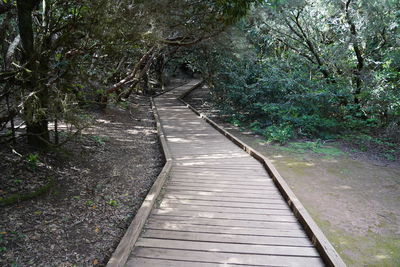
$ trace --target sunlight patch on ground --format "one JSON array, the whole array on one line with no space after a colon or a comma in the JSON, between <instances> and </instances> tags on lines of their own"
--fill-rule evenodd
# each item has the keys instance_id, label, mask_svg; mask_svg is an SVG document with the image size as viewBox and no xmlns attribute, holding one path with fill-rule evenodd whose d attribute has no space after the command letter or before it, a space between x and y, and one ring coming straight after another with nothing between
<instances>
[{"instance_id":1,"label":"sunlight patch on ground","mask_svg":"<svg viewBox=\"0 0 400 267\"><path fill-rule=\"evenodd\" d=\"M288 166L295 167L300 166L304 166L311 167L316 165L313 163L297 162L292 162L285 164Z\"/></svg>"},{"instance_id":2,"label":"sunlight patch on ground","mask_svg":"<svg viewBox=\"0 0 400 267\"><path fill-rule=\"evenodd\" d=\"M322 158L321 161L328 163L338 163L339 161L335 159L331 158Z\"/></svg>"},{"instance_id":3,"label":"sunlight patch on ground","mask_svg":"<svg viewBox=\"0 0 400 267\"><path fill-rule=\"evenodd\" d=\"M244 158L248 157L248 155L239 153L233 153L228 155L224 154L211 154L195 156L187 156L176 158L176 160L186 160L199 159L197 160L206 159L217 159L236 158Z\"/></svg>"},{"instance_id":4,"label":"sunlight patch on ground","mask_svg":"<svg viewBox=\"0 0 400 267\"><path fill-rule=\"evenodd\" d=\"M168 138L169 141L175 143L188 143L192 142L192 140L181 138Z\"/></svg>"},{"instance_id":5,"label":"sunlight patch on ground","mask_svg":"<svg viewBox=\"0 0 400 267\"><path fill-rule=\"evenodd\" d=\"M108 120L102 119L97 119L96 121L101 123L112 124L112 122Z\"/></svg>"},{"instance_id":6,"label":"sunlight patch on ground","mask_svg":"<svg viewBox=\"0 0 400 267\"><path fill-rule=\"evenodd\" d=\"M349 186L345 186L341 185L343 186L333 187L336 189L343 189L346 190L351 189L353 188Z\"/></svg>"},{"instance_id":7,"label":"sunlight patch on ground","mask_svg":"<svg viewBox=\"0 0 400 267\"><path fill-rule=\"evenodd\" d=\"M130 134L137 134L141 132L137 130L136 130L128 129L126 132Z\"/></svg>"},{"instance_id":8,"label":"sunlight patch on ground","mask_svg":"<svg viewBox=\"0 0 400 267\"><path fill-rule=\"evenodd\" d=\"M378 254L379 255L375 255L375 259L376 258L380 260L392 258L388 255Z\"/></svg>"}]
</instances>

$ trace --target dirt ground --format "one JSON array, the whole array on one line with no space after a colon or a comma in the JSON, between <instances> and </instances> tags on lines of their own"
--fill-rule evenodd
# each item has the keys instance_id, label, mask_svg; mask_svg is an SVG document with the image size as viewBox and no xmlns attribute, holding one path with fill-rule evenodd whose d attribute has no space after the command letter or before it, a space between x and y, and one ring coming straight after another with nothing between
<instances>
[{"instance_id":1,"label":"dirt ground","mask_svg":"<svg viewBox=\"0 0 400 267\"><path fill-rule=\"evenodd\" d=\"M319 144L303 141L292 142L285 146L267 144L263 138L241 130L227 123L223 123L225 128L239 138L272 160L275 166L345 261L348 266L400 266L400 161L388 161L366 151L359 151L340 141ZM214 114L206 103L207 89L202 88L193 92L186 100L196 107L209 114ZM221 118L213 117L215 119L222 123Z\"/></svg>"},{"instance_id":2,"label":"dirt ground","mask_svg":"<svg viewBox=\"0 0 400 267\"><path fill-rule=\"evenodd\" d=\"M32 192L51 181L55 182L46 193L33 199L6 206L0 206L0 266L104 266L113 252L164 164L164 160L161 155L153 116L148 98L136 96L132 99L133 103L122 107L108 107L105 111L90 112L94 119L94 125L88 129L76 140L55 151L34 151L21 141L13 147L0 145L0 197L5 198L17 193Z\"/></svg>"}]
</instances>

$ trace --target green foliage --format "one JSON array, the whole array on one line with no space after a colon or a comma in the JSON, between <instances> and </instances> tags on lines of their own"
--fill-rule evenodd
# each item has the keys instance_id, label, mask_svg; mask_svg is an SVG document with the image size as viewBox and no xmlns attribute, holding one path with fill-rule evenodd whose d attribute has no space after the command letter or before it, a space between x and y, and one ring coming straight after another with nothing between
<instances>
[{"instance_id":1,"label":"green foliage","mask_svg":"<svg viewBox=\"0 0 400 267\"><path fill-rule=\"evenodd\" d=\"M100 136L94 135L90 137L93 138L91 139L97 143L95 144L101 145L99 146L104 146L107 140L108 142L108 139L109 138Z\"/></svg>"},{"instance_id":2,"label":"green foliage","mask_svg":"<svg viewBox=\"0 0 400 267\"><path fill-rule=\"evenodd\" d=\"M29 155L28 153L27 160L29 163L30 164L34 165L36 166L38 162L39 164L39 156L38 154L34 154L30 153Z\"/></svg>"},{"instance_id":3,"label":"green foliage","mask_svg":"<svg viewBox=\"0 0 400 267\"><path fill-rule=\"evenodd\" d=\"M269 142L277 142L281 144L284 144L292 138L294 134L293 131L292 126L288 125L284 126L277 126L273 125L268 127L264 130L263 134Z\"/></svg>"},{"instance_id":4,"label":"green foliage","mask_svg":"<svg viewBox=\"0 0 400 267\"><path fill-rule=\"evenodd\" d=\"M36 170L36 169L38 165L39 162L40 164L39 155L34 153L30 153L29 155L28 153L27 159L28 165L32 170Z\"/></svg>"},{"instance_id":5,"label":"green foliage","mask_svg":"<svg viewBox=\"0 0 400 267\"><path fill-rule=\"evenodd\" d=\"M400 136L400 83L400 53L396 43L399 33L398 15L394 10L400 4L392 1L351 1L347 10L338 2L325 0L311 1L284 0L286 1L267 1L264 6L254 9L250 16L217 41L211 41L196 48L196 51L191 51L189 63L196 66L192 67L202 72L212 91L211 98L216 108L234 124L243 127L247 127L260 134L264 134L268 140L285 143L288 139L295 137L330 139L344 134L355 133L372 134L384 130L386 135L394 140ZM351 24L355 26L355 31L350 31Z\"/></svg>"},{"instance_id":6,"label":"green foliage","mask_svg":"<svg viewBox=\"0 0 400 267\"><path fill-rule=\"evenodd\" d=\"M391 153L384 153L383 155L387 160L392 161L396 161L397 159L397 157Z\"/></svg>"},{"instance_id":7,"label":"green foliage","mask_svg":"<svg viewBox=\"0 0 400 267\"><path fill-rule=\"evenodd\" d=\"M91 207L92 206L94 205L94 201L91 200L87 200L89 201L86 201L85 205L86 203L86 205Z\"/></svg>"},{"instance_id":8,"label":"green foliage","mask_svg":"<svg viewBox=\"0 0 400 267\"><path fill-rule=\"evenodd\" d=\"M117 201L116 200L112 200L112 199L108 201L107 200L107 204L111 206L115 207L119 205Z\"/></svg>"}]
</instances>

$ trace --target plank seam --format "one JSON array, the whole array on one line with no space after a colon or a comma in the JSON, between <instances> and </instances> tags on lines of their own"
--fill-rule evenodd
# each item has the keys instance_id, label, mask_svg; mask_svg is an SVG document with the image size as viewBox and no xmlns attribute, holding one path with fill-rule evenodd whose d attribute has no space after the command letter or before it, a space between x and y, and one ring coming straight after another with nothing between
<instances>
[{"instance_id":1,"label":"plank seam","mask_svg":"<svg viewBox=\"0 0 400 267\"><path fill-rule=\"evenodd\" d=\"M172 261L179 262L198 263L204 263L217 264L221 264L221 263L213 261L214 262L206 261L197 261L185 260L177 259L161 258L157 258L142 256L136 256L135 254L135 258L149 259L154 260L159 260ZM246 264L241 263L243 264L228 263L230 264L226 266L238 265L236 266L250 266L269 267L281 267L283 266L265 265L258 265L250 264L252 265Z\"/></svg>"},{"instance_id":2,"label":"plank seam","mask_svg":"<svg viewBox=\"0 0 400 267\"><path fill-rule=\"evenodd\" d=\"M174 232L193 233L215 234L217 235L220 234L227 234L225 233L219 233L204 231L200 231L198 230L194 231L184 230L178 229L180 230L170 229L164 229L160 227L157 228L152 226L148 226L147 225L146 230L158 230ZM307 236L306 235L302 236L293 236L287 235L289 236L275 235L263 235L249 234L245 234L229 233L229 235L241 236L260 237L280 237L299 238L307 238ZM252 229L250 228L242 228L245 229Z\"/></svg>"},{"instance_id":3,"label":"plank seam","mask_svg":"<svg viewBox=\"0 0 400 267\"><path fill-rule=\"evenodd\" d=\"M179 203L169 203L172 204L176 204L190 206L198 206L211 207L228 208L236 208L254 210L254 209L259 210L289 210L285 207L286 208L272 207L264 208L249 207L231 206L225 206L211 205L199 204L193 205L195 204ZM168 207L159 206L161 207L159 208L167 209Z\"/></svg>"},{"instance_id":4,"label":"plank seam","mask_svg":"<svg viewBox=\"0 0 400 267\"><path fill-rule=\"evenodd\" d=\"M146 248L167 249L175 250L180 251L190 251L209 252L222 253L229 254L233 254L231 253L242 255L257 255L264 256L262 255L269 256L283 257L310 258L321 258L318 256L300 255L280 254L266 253L262 254L262 253L240 252L221 251L217 251L202 249L194 249L184 248L186 249L178 248L173 248L157 246L147 246L141 245L137 247ZM240 245L257 246L263 246L272 247L276 246L281 247L278 245L267 245L239 243L223 242L222 244L236 244ZM193 240L195 241L185 240L175 240L178 241L199 242L207 242L205 241L199 241ZM211 243L216 243L220 244L222 243L220 242L214 242L214 241ZM294 247L292 246L284 246L287 247ZM300 247L303 248L309 248L307 247ZM154 239L158 239L156 238L151 238Z\"/></svg>"},{"instance_id":5,"label":"plank seam","mask_svg":"<svg viewBox=\"0 0 400 267\"><path fill-rule=\"evenodd\" d=\"M222 227L233 228L237 228L253 230L255 229L266 230L292 231L296 231L302 228L287 228L281 229L283 228L270 227L272 226L267 227L265 226L261 227L257 227L251 226L253 227L237 226L229 226L217 224L207 223L203 223L191 222L179 220L172 221L173 224L185 225L202 226ZM149 222L155 222L154 219L150 218L151 221Z\"/></svg>"},{"instance_id":6,"label":"plank seam","mask_svg":"<svg viewBox=\"0 0 400 267\"><path fill-rule=\"evenodd\" d=\"M236 221L261 222L267 222L286 223L292 223L296 224L298 223L297 221L271 220L252 219L243 219L229 218L213 217L199 216L195 217L198 218L217 219L222 219ZM190 215L173 215L174 217L183 218L191 218L195 216ZM167 214L166 215L162 214L154 214L152 215L163 216L172 216ZM268 214L262 214L265 215L270 215ZM280 215L275 215L278 216L282 216ZM235 214L237 214L236 212ZM270 216L272 216L271 214Z\"/></svg>"}]
</instances>

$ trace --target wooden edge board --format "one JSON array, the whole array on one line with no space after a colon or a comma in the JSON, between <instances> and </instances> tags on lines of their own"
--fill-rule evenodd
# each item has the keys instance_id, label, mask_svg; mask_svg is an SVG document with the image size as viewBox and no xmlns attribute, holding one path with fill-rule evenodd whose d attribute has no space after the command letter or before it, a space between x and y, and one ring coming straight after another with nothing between
<instances>
[{"instance_id":1,"label":"wooden edge board","mask_svg":"<svg viewBox=\"0 0 400 267\"><path fill-rule=\"evenodd\" d=\"M177 99L180 101L201 118L234 143L256 159L263 164L266 170L273 180L275 184L290 207L319 253L325 264L330 267L346 267L346 265L332 245L295 195L286 182L278 172L270 160L254 149L227 131L222 127L186 102L183 98L190 94L194 90L204 83L201 80L198 85L190 88Z\"/></svg>"},{"instance_id":2,"label":"wooden edge board","mask_svg":"<svg viewBox=\"0 0 400 267\"><path fill-rule=\"evenodd\" d=\"M147 195L127 230L116 249L112 255L106 266L109 267L121 267L125 265L132 250L148 218L164 184L168 177L172 167L172 156L169 147L167 143L154 100L151 97L151 103L159 138L161 145L162 151L165 157L166 163Z\"/></svg>"}]
</instances>

